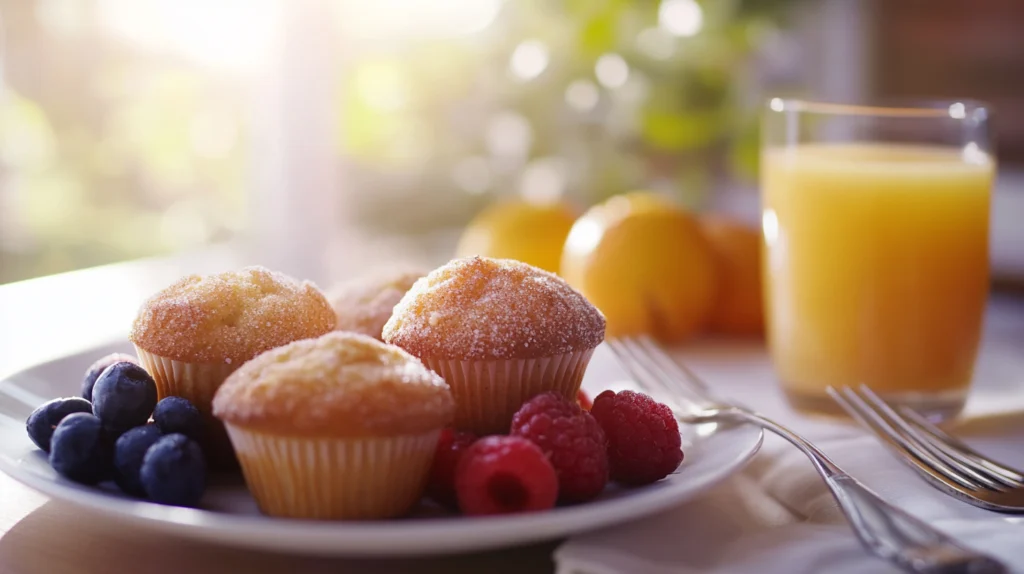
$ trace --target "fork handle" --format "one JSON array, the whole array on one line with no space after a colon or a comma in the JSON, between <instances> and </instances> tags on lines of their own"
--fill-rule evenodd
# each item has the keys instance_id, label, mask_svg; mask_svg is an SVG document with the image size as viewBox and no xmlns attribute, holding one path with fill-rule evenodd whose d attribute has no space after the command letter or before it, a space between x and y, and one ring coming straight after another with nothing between
<instances>
[{"instance_id":1,"label":"fork handle","mask_svg":"<svg viewBox=\"0 0 1024 574\"><path fill-rule=\"evenodd\" d=\"M934 574L985 574L1006 572L1006 568L998 561L962 547L945 534L935 529L921 520L886 502L857 480L843 472L824 477L827 484L863 545L874 554L891 561L908 572Z\"/></svg>"},{"instance_id":2,"label":"fork handle","mask_svg":"<svg viewBox=\"0 0 1024 574\"><path fill-rule=\"evenodd\" d=\"M732 407L720 410L717 414L755 424L782 437L799 448L813 463L818 473L825 481L863 546L872 553L893 563L908 572L924 574L1000 574L1008 571L1003 564L994 559L961 546L948 536L919 519L888 503L864 485L844 471L809 441L785 427L761 415L743 408Z\"/></svg>"}]
</instances>

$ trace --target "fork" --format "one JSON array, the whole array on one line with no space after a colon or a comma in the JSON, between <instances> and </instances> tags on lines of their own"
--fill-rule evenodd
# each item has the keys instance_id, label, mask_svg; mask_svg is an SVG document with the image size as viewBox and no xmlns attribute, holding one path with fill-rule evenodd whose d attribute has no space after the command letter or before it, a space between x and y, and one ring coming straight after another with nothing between
<instances>
[{"instance_id":1,"label":"fork","mask_svg":"<svg viewBox=\"0 0 1024 574\"><path fill-rule=\"evenodd\" d=\"M963 547L948 536L913 516L889 504L844 471L814 445L791 430L749 409L715 398L704 382L685 366L675 361L648 336L611 339L608 344L623 366L642 389L667 399L679 422L693 425L717 422L750 423L779 435L802 451L810 460L830 490L861 543L870 552L893 563L908 572L932 574L994 574L1006 572L1005 566L997 560Z\"/></svg>"},{"instance_id":2,"label":"fork","mask_svg":"<svg viewBox=\"0 0 1024 574\"><path fill-rule=\"evenodd\" d=\"M1024 473L987 458L957 439L944 432L915 411L905 406L897 410L889 406L864 384L857 391L847 386L840 389L828 388L827 392L848 414L873 433L902 461L908 465L939 490L971 504L990 510L1014 513L1024 512Z\"/></svg>"}]
</instances>

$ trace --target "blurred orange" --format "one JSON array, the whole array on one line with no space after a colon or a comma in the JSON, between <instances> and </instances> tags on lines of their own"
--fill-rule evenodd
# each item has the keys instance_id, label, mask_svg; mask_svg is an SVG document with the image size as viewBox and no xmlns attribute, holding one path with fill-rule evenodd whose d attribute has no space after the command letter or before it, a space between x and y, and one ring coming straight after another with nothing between
<instances>
[{"instance_id":1,"label":"blurred orange","mask_svg":"<svg viewBox=\"0 0 1024 574\"><path fill-rule=\"evenodd\" d=\"M566 204L560 202L538 203L521 200L512 200L497 203L489 207L476 216L463 232L456 250L457 257L477 255L498 258L515 259L552 272L558 272L563 245L577 214Z\"/></svg>"},{"instance_id":2,"label":"blurred orange","mask_svg":"<svg viewBox=\"0 0 1024 574\"><path fill-rule=\"evenodd\" d=\"M715 301L717 280L715 260L710 247L696 219L672 202L652 193L635 192L613 198L592 208L575 223L566 242L562 258L561 275L605 314L608 322L607 337L613 337L647 333L667 342L684 341L705 327Z\"/></svg>"},{"instance_id":3,"label":"blurred orange","mask_svg":"<svg viewBox=\"0 0 1024 574\"><path fill-rule=\"evenodd\" d=\"M701 226L715 254L720 279L718 295L710 321L710 330L717 333L739 336L757 336L763 333L764 325L760 262L761 258L761 237L757 229L742 222L719 215L707 215L700 218Z\"/></svg>"}]
</instances>

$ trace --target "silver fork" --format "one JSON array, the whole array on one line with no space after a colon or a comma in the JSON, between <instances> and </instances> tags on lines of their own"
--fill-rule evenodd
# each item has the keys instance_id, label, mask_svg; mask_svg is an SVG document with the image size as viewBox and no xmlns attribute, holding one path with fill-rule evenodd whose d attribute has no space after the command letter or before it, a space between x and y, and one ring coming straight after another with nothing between
<instances>
[{"instance_id":1,"label":"silver fork","mask_svg":"<svg viewBox=\"0 0 1024 574\"><path fill-rule=\"evenodd\" d=\"M902 461L907 464L938 489L968 503L990 510L1017 513L1024 512L1024 473L987 458L938 428L912 409L902 406L898 412L883 401L867 387L862 385L858 391L848 387L837 390L829 387L828 393L848 414L873 433Z\"/></svg>"},{"instance_id":2,"label":"silver fork","mask_svg":"<svg viewBox=\"0 0 1024 574\"><path fill-rule=\"evenodd\" d=\"M712 394L705 383L685 366L673 360L648 336L610 340L608 344L625 368L643 389L667 399L681 422L691 424L728 421L753 424L779 435L802 451L810 460L832 493L855 533L866 549L877 556L890 561L908 572L934 574L970 573L975 574L1003 573L1007 571L1000 562L962 546L946 535L913 516L887 503L861 483L846 473L810 442L783 426L749 409L717 399Z\"/></svg>"}]
</instances>

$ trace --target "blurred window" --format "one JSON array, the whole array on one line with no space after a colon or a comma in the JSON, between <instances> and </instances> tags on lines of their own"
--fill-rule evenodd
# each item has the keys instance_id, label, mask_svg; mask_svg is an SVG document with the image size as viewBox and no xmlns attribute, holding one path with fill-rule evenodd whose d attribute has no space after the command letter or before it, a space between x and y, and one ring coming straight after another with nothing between
<instances>
[{"instance_id":1,"label":"blurred window","mask_svg":"<svg viewBox=\"0 0 1024 574\"><path fill-rule=\"evenodd\" d=\"M703 206L713 183L725 179L754 180L757 157L757 110L763 87L792 92L797 88L786 55L794 52L781 16L795 0L660 0L373 0L301 0L1 0L5 92L0 100L0 282L193 248L251 233L288 241L305 222L274 220L283 204L292 220L309 214L295 196L335 193L340 214L325 225L362 227L379 236L421 234L456 228L495 197L518 194L537 198L570 197L582 206L636 187L664 190L693 206ZM333 14L332 58L302 58L278 36L296 14L315 4ZM310 77L286 69L321 66L336 62L322 77L337 77L332 108L297 111L271 102L284 83ZM314 156L296 156L319 143L303 139L304 127L320 116L337 118L330 169L344 174L336 190L311 189L294 171L324 168Z\"/></svg>"},{"instance_id":2,"label":"blurred window","mask_svg":"<svg viewBox=\"0 0 1024 574\"><path fill-rule=\"evenodd\" d=\"M3 21L3 94L0 98L0 283L94 265L188 249L231 237L244 228L247 176L248 103L256 70L265 56L274 23L274 3L257 0L0 0L0 15Z\"/></svg>"}]
</instances>

